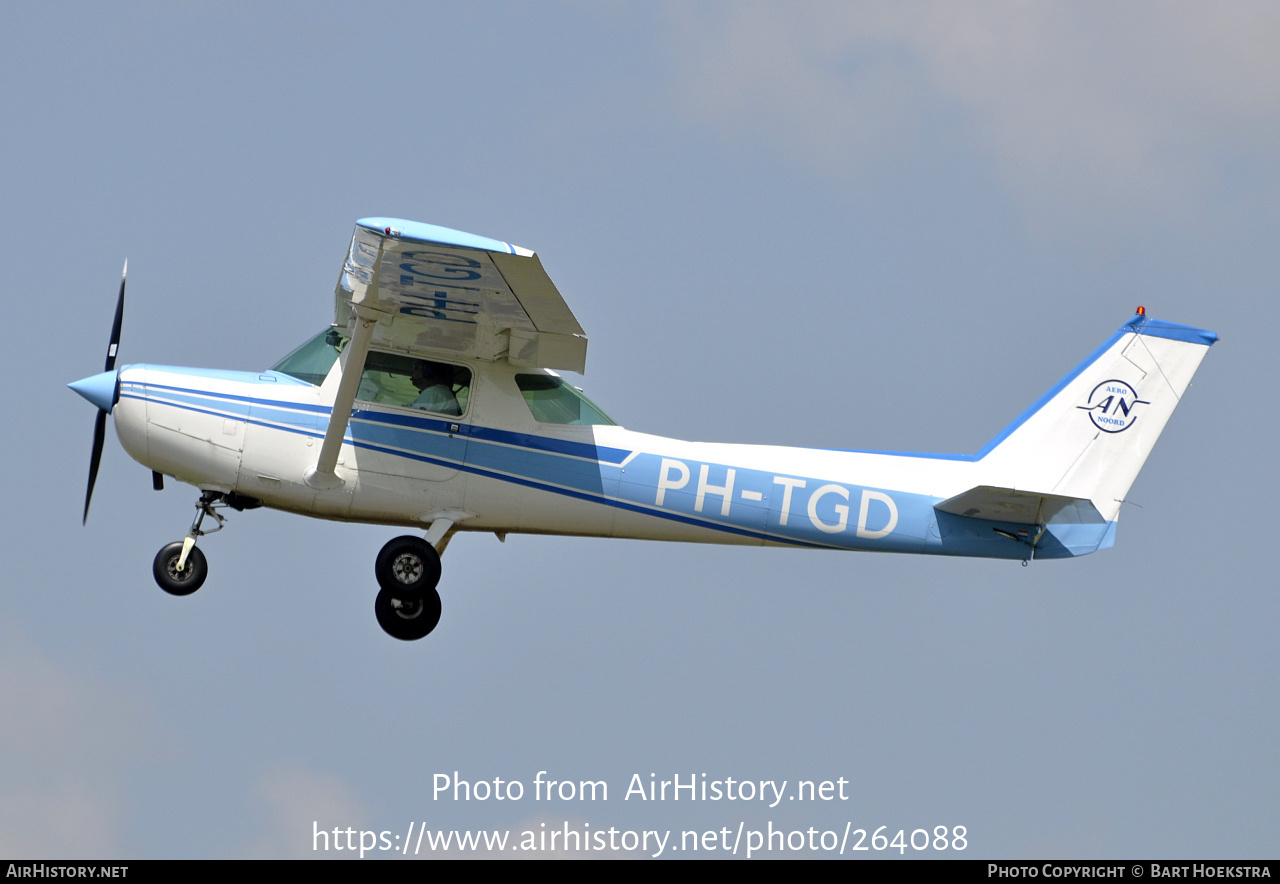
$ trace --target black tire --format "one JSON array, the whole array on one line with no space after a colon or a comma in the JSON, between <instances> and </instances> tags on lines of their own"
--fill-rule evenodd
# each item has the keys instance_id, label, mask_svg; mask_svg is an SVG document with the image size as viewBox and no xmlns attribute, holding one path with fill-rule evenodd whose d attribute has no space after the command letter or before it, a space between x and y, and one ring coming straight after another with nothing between
<instances>
[{"instance_id":1,"label":"black tire","mask_svg":"<svg viewBox=\"0 0 1280 884\"><path fill-rule=\"evenodd\" d=\"M434 547L423 539L415 536L405 535L389 541L378 554L375 564L375 573L380 587L394 592L423 593L436 587L441 575L441 564L439 556Z\"/></svg>"},{"instance_id":2,"label":"black tire","mask_svg":"<svg viewBox=\"0 0 1280 884\"><path fill-rule=\"evenodd\" d=\"M441 615L441 600L437 591L433 588L423 592L406 594L404 599L397 597L393 592L386 589L380 590L375 601L375 612L379 625L389 635L402 641L413 641L425 637L437 626Z\"/></svg>"},{"instance_id":3,"label":"black tire","mask_svg":"<svg viewBox=\"0 0 1280 884\"><path fill-rule=\"evenodd\" d=\"M153 562L153 575L159 587L171 595L180 596L190 595L199 589L205 581L208 571L207 560L199 547L193 547L189 553L182 572L176 571L176 565L181 556L184 543L180 541L168 544L159 551Z\"/></svg>"}]
</instances>

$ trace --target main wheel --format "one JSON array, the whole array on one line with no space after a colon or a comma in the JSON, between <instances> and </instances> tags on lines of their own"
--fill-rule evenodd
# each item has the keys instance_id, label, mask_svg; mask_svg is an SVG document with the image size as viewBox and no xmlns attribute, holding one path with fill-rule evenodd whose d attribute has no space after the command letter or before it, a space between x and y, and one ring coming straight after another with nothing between
<instances>
[{"instance_id":1,"label":"main wheel","mask_svg":"<svg viewBox=\"0 0 1280 884\"><path fill-rule=\"evenodd\" d=\"M422 593L437 586L441 573L440 558L434 547L422 538L406 535L390 540L378 554L375 564L375 572L379 585L384 589L414 593Z\"/></svg>"},{"instance_id":2,"label":"main wheel","mask_svg":"<svg viewBox=\"0 0 1280 884\"><path fill-rule=\"evenodd\" d=\"M441 600L437 591L432 588L422 592L406 593L401 597L387 589L380 590L375 601L375 613L379 624L386 633L395 638L406 641L418 640L429 634L438 624L441 614Z\"/></svg>"},{"instance_id":3,"label":"main wheel","mask_svg":"<svg viewBox=\"0 0 1280 884\"><path fill-rule=\"evenodd\" d=\"M207 576L208 569L206 557L198 547L192 547L188 555L182 571L177 571L177 564L181 556L184 543L179 541L167 545L160 550L153 561L153 575L160 588L174 596L185 596L193 593L201 587Z\"/></svg>"}]
</instances>

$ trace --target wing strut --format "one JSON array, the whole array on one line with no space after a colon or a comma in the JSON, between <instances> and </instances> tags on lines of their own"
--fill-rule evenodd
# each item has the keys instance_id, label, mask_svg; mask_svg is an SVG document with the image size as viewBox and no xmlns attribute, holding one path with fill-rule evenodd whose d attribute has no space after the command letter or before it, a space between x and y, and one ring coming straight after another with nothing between
<instances>
[{"instance_id":1,"label":"wing strut","mask_svg":"<svg viewBox=\"0 0 1280 884\"><path fill-rule=\"evenodd\" d=\"M348 425L353 405L378 317L377 313L360 305L356 305L357 321L351 341L346 350L346 360L327 428L316 465L306 472L304 478L309 486L319 489L329 489L341 486L345 481L336 475L335 469L342 442Z\"/></svg>"}]
</instances>

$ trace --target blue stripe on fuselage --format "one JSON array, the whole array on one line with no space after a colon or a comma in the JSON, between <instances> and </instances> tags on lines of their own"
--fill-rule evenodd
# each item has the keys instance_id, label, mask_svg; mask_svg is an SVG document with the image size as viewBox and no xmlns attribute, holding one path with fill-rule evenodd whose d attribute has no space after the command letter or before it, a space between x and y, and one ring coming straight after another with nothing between
<instances>
[{"instance_id":1,"label":"blue stripe on fuselage","mask_svg":"<svg viewBox=\"0 0 1280 884\"><path fill-rule=\"evenodd\" d=\"M1026 526L981 525L973 531L937 533L933 507L939 498L735 467L645 453L634 454L626 450L461 424L456 434L449 433L455 422L431 417L368 410L355 412L345 440L356 447L466 472L658 518L765 541L797 546L1027 558L1030 548L993 532L991 527L1004 527L1015 533ZM153 402L317 438L323 438L325 406L151 384ZM452 435L466 435L468 443L462 461L455 445L446 444ZM143 399L141 384L123 385L122 398Z\"/></svg>"}]
</instances>

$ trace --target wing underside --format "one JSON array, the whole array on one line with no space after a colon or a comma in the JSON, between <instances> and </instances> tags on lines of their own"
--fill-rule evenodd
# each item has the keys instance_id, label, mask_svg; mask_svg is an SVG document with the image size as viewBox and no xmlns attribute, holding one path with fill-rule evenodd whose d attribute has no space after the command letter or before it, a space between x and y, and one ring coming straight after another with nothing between
<instances>
[{"instance_id":1,"label":"wing underside","mask_svg":"<svg viewBox=\"0 0 1280 884\"><path fill-rule=\"evenodd\" d=\"M348 327L355 304L380 316L371 341L374 347L412 353L448 353L490 360L505 358L517 365L584 372L587 337L533 252L502 242L436 226L385 218L371 218L358 221L335 291L335 319L338 327Z\"/></svg>"}]
</instances>

